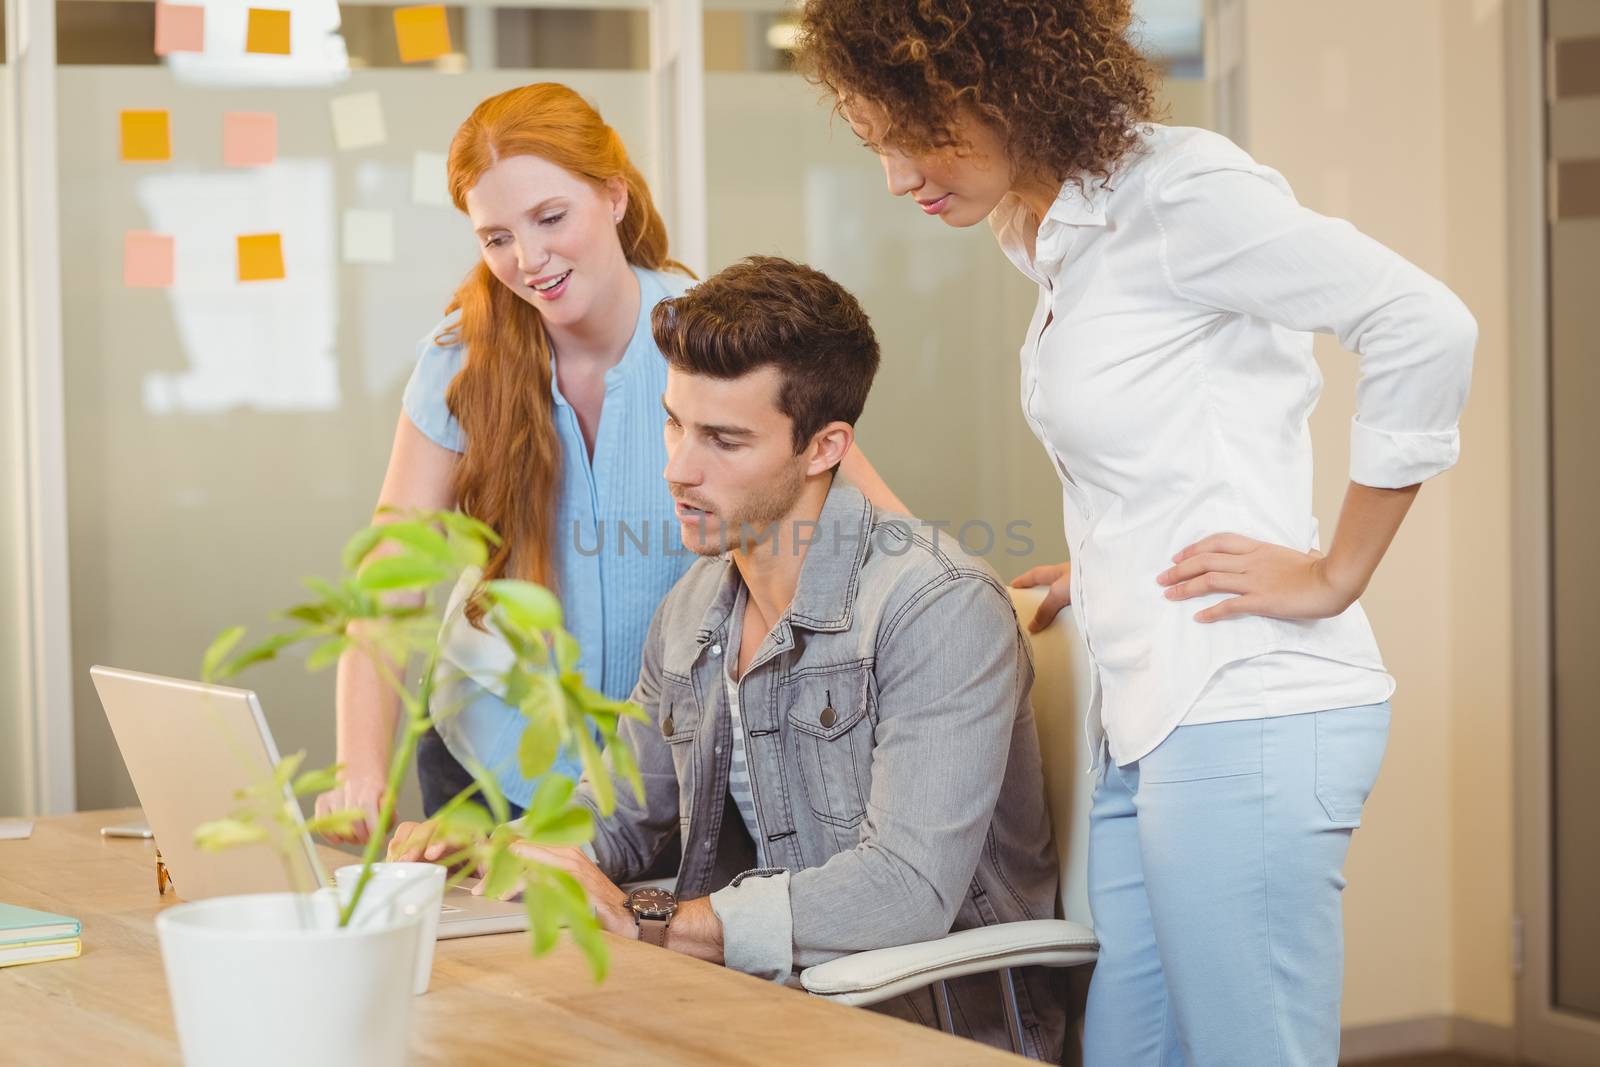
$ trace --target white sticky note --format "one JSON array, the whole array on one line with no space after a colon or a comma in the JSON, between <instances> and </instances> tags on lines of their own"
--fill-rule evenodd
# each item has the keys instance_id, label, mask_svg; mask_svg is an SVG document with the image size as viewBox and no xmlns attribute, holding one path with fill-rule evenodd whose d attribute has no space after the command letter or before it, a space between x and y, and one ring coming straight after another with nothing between
<instances>
[{"instance_id":1,"label":"white sticky note","mask_svg":"<svg viewBox=\"0 0 1600 1067\"><path fill-rule=\"evenodd\" d=\"M335 97L329 102L335 143L339 150L348 151L382 144L387 140L381 100L378 92L370 91Z\"/></svg>"},{"instance_id":2,"label":"white sticky note","mask_svg":"<svg viewBox=\"0 0 1600 1067\"><path fill-rule=\"evenodd\" d=\"M412 198L415 203L432 205L453 206L448 187L446 155L434 152L420 151L414 154L412 184Z\"/></svg>"},{"instance_id":3,"label":"white sticky note","mask_svg":"<svg viewBox=\"0 0 1600 1067\"><path fill-rule=\"evenodd\" d=\"M394 261L394 230L392 213L388 211L349 209L343 213L343 259L349 263L388 264Z\"/></svg>"}]
</instances>

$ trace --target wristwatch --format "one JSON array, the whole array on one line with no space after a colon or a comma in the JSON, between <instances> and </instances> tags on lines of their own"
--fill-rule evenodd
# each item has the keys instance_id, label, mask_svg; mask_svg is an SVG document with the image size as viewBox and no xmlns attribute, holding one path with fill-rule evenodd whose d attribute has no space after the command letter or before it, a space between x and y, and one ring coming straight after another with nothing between
<instances>
[{"instance_id":1,"label":"wristwatch","mask_svg":"<svg viewBox=\"0 0 1600 1067\"><path fill-rule=\"evenodd\" d=\"M656 887L645 887L631 891L624 902L634 915L641 940L658 947L665 947L668 926L678 907L675 896L668 890Z\"/></svg>"}]
</instances>

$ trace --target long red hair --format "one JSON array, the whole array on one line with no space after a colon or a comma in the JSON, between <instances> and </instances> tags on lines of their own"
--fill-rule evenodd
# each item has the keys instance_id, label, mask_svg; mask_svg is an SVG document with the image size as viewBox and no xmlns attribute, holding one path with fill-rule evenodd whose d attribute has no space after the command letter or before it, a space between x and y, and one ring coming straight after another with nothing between
<instances>
[{"instance_id":1,"label":"long red hair","mask_svg":"<svg viewBox=\"0 0 1600 1067\"><path fill-rule=\"evenodd\" d=\"M484 567L483 581L510 576L555 586L552 558L561 448L555 429L551 383L551 344L539 311L497 280L481 260L458 289L446 313L460 312L459 321L438 336L439 343L465 345L465 364L447 390L446 401L466 436L466 449L454 472L456 506L492 527L503 539ZM619 136L575 90L557 83L539 83L514 89L483 100L455 133L448 157L448 183L455 206L466 212L465 195L499 159L520 155L537 156L597 184L621 177L628 190L626 211L617 230L627 262L648 269L689 270L669 257L667 234L645 181L631 163ZM468 607L468 618L481 628L482 605L475 597Z\"/></svg>"}]
</instances>

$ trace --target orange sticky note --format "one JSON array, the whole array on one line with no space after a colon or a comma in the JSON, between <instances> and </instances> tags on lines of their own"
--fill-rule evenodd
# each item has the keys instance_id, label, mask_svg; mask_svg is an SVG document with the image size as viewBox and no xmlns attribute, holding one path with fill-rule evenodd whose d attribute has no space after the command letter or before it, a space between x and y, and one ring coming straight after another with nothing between
<instances>
[{"instance_id":1,"label":"orange sticky note","mask_svg":"<svg viewBox=\"0 0 1600 1067\"><path fill-rule=\"evenodd\" d=\"M393 12L400 60L404 63L423 62L448 54L452 51L445 9L442 5L423 6L399 8Z\"/></svg>"},{"instance_id":2,"label":"orange sticky note","mask_svg":"<svg viewBox=\"0 0 1600 1067\"><path fill-rule=\"evenodd\" d=\"M246 52L262 54L287 55L291 54L290 41L290 11L249 7L247 14L247 29Z\"/></svg>"},{"instance_id":3,"label":"orange sticky note","mask_svg":"<svg viewBox=\"0 0 1600 1067\"><path fill-rule=\"evenodd\" d=\"M285 276L281 235L276 233L241 235L237 237L238 277L241 282L275 280L282 280Z\"/></svg>"},{"instance_id":4,"label":"orange sticky note","mask_svg":"<svg viewBox=\"0 0 1600 1067\"><path fill-rule=\"evenodd\" d=\"M165 110L125 110L120 113L121 119L121 159L125 162L146 162L169 161L171 157L171 144L169 112Z\"/></svg>"},{"instance_id":5,"label":"orange sticky note","mask_svg":"<svg viewBox=\"0 0 1600 1067\"><path fill-rule=\"evenodd\" d=\"M178 52L204 52L204 6L173 4L157 2L155 9L155 53L162 56Z\"/></svg>"},{"instance_id":6,"label":"orange sticky note","mask_svg":"<svg viewBox=\"0 0 1600 1067\"><path fill-rule=\"evenodd\" d=\"M228 112L224 114L223 152L225 165L239 167L267 165L275 161L277 144L277 117L275 113Z\"/></svg>"},{"instance_id":7,"label":"orange sticky note","mask_svg":"<svg viewBox=\"0 0 1600 1067\"><path fill-rule=\"evenodd\" d=\"M168 235L144 231L131 231L125 234L124 251L124 284L131 288L168 288L174 283L174 238Z\"/></svg>"}]
</instances>

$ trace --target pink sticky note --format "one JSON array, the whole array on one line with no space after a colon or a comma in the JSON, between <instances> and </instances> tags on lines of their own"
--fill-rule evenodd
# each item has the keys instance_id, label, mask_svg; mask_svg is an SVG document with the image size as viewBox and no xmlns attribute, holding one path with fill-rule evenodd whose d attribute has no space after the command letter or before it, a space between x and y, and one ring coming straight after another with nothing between
<instances>
[{"instance_id":1,"label":"pink sticky note","mask_svg":"<svg viewBox=\"0 0 1600 1067\"><path fill-rule=\"evenodd\" d=\"M275 113L226 112L224 116L224 161L227 166L241 167L267 165L275 161L277 145L277 118Z\"/></svg>"},{"instance_id":2,"label":"pink sticky note","mask_svg":"<svg viewBox=\"0 0 1600 1067\"><path fill-rule=\"evenodd\" d=\"M145 231L131 231L125 234L124 255L124 284L131 288L166 288L172 286L174 278L175 245L173 236Z\"/></svg>"},{"instance_id":3,"label":"pink sticky note","mask_svg":"<svg viewBox=\"0 0 1600 1067\"><path fill-rule=\"evenodd\" d=\"M196 5L185 5L157 2L155 8L155 53L162 56L177 52L204 52L204 7Z\"/></svg>"}]
</instances>

